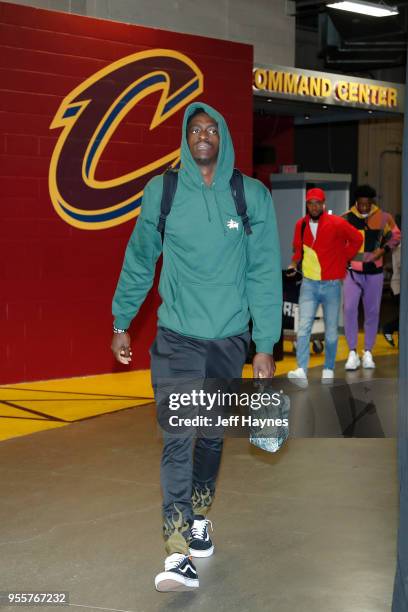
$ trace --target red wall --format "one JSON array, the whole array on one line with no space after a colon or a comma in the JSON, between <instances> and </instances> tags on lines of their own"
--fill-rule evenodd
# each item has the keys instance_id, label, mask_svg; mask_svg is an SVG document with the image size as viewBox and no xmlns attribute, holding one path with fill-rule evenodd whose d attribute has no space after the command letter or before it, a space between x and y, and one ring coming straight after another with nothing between
<instances>
[{"instance_id":1,"label":"red wall","mask_svg":"<svg viewBox=\"0 0 408 612\"><path fill-rule=\"evenodd\" d=\"M111 337L111 301L120 269L125 246L135 221L131 220L112 228L90 231L71 226L57 215L51 203L48 184L48 174L51 156L61 130L49 127L64 97L91 75L113 62L133 53L152 48L173 49L185 54L198 65L204 76L204 92L198 97L216 107L228 120L236 147L237 165L250 175L252 166L252 91L251 86L252 46L42 10L0 2L0 177L1 219L0 382L5 383L100 373L124 369L114 362L109 349ZM159 99L159 94L150 94L126 116L103 155L97 173L98 180L111 179L132 171L179 146L183 109L179 110L152 133L148 129ZM132 327L134 368L148 367L148 349L155 335L156 311L159 302L156 290L152 291Z\"/></svg>"},{"instance_id":2,"label":"red wall","mask_svg":"<svg viewBox=\"0 0 408 612\"><path fill-rule=\"evenodd\" d=\"M254 165L254 172L259 180L261 180L270 190L270 174L278 172L281 165L294 163L294 130L293 117L274 115L262 115L256 114L254 117L254 148L259 147L273 148L275 151L275 163L259 163Z\"/></svg>"}]
</instances>

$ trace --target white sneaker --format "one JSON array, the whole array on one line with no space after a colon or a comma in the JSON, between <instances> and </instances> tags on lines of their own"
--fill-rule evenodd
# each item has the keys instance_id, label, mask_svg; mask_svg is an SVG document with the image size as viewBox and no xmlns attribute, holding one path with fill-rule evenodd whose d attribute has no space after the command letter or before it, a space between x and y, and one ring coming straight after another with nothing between
<instances>
[{"instance_id":1,"label":"white sneaker","mask_svg":"<svg viewBox=\"0 0 408 612\"><path fill-rule=\"evenodd\" d=\"M288 372L287 377L297 384L301 386L306 386L308 385L308 381L306 373L303 368L299 368L292 370Z\"/></svg>"},{"instance_id":2,"label":"white sneaker","mask_svg":"<svg viewBox=\"0 0 408 612\"><path fill-rule=\"evenodd\" d=\"M324 368L322 372L322 376L321 378L322 382L330 382L334 380L334 370L326 368Z\"/></svg>"},{"instance_id":3,"label":"white sneaker","mask_svg":"<svg viewBox=\"0 0 408 612\"><path fill-rule=\"evenodd\" d=\"M345 365L345 369L348 370L357 370L360 366L361 362L359 357L356 351L354 350L353 350L349 352L348 358Z\"/></svg>"},{"instance_id":4,"label":"white sneaker","mask_svg":"<svg viewBox=\"0 0 408 612\"><path fill-rule=\"evenodd\" d=\"M375 367L375 363L372 356L371 352L367 350L366 349L363 353L362 360L362 365L364 369L374 369Z\"/></svg>"},{"instance_id":5,"label":"white sneaker","mask_svg":"<svg viewBox=\"0 0 408 612\"><path fill-rule=\"evenodd\" d=\"M158 574L155 579L155 589L162 592L187 591L199 587L199 581L196 569L189 556L178 553L173 553L165 559L165 571Z\"/></svg>"}]
</instances>

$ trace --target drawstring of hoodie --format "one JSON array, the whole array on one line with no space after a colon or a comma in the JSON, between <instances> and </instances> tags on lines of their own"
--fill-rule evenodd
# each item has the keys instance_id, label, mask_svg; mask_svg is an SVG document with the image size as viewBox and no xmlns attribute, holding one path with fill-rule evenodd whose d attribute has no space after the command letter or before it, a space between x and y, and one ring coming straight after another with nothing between
<instances>
[{"instance_id":1,"label":"drawstring of hoodie","mask_svg":"<svg viewBox=\"0 0 408 612\"><path fill-rule=\"evenodd\" d=\"M204 199L207 212L208 221L212 223L212 219L210 210L210 206L206 196L206 190L207 188L204 183L201 184L202 194ZM224 235L226 235L226 229L224 225L220 209L219 203L217 199L216 191L214 188L213 192L216 205L216 208L220 224L223 230Z\"/></svg>"},{"instance_id":2,"label":"drawstring of hoodie","mask_svg":"<svg viewBox=\"0 0 408 612\"><path fill-rule=\"evenodd\" d=\"M226 228L223 222L222 215L221 215L219 203L217 199L216 191L214 189L214 194L218 215L220 222L221 226L223 230L224 236L227 233Z\"/></svg>"},{"instance_id":3,"label":"drawstring of hoodie","mask_svg":"<svg viewBox=\"0 0 408 612\"><path fill-rule=\"evenodd\" d=\"M205 183L201 183L202 194L204 199L207 212L208 221L211 222L211 217L210 208L205 193L206 188L204 184Z\"/></svg>"}]
</instances>

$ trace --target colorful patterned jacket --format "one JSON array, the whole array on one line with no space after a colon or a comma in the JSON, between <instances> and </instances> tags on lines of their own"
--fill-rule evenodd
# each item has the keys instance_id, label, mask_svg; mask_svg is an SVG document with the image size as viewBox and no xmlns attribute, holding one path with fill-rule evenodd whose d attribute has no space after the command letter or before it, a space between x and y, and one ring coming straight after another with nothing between
<instances>
[{"instance_id":1,"label":"colorful patterned jacket","mask_svg":"<svg viewBox=\"0 0 408 612\"><path fill-rule=\"evenodd\" d=\"M378 274L383 272L383 256L373 262L375 255L373 254L376 249L383 248L387 251L395 248L399 244L401 236L400 231L391 214L381 210L378 206L373 205L368 217L363 217L354 206L346 213L343 216L350 224L360 232L364 239L359 251L351 262L351 269L356 272L367 274Z\"/></svg>"}]
</instances>

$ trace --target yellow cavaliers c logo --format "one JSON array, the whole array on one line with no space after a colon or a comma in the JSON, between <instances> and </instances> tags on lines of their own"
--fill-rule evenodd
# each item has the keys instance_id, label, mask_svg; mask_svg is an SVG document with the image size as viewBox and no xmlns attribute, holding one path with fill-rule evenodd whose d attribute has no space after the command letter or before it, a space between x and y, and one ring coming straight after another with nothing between
<instances>
[{"instance_id":1,"label":"yellow cavaliers c logo","mask_svg":"<svg viewBox=\"0 0 408 612\"><path fill-rule=\"evenodd\" d=\"M171 165L176 165L180 158L180 149L173 150L164 156L125 175L109 180L96 180L95 175L99 159L122 120L138 102L153 92L161 91L161 97L149 129L155 129L182 107L186 105L203 91L203 76L196 64L183 54L172 50L156 49L133 54L111 64L93 75L67 95L61 104L49 128L63 128L52 155L49 172L49 190L53 205L60 217L73 226L84 229L102 229L120 224L138 215L144 186L149 179Z\"/></svg>"}]
</instances>

